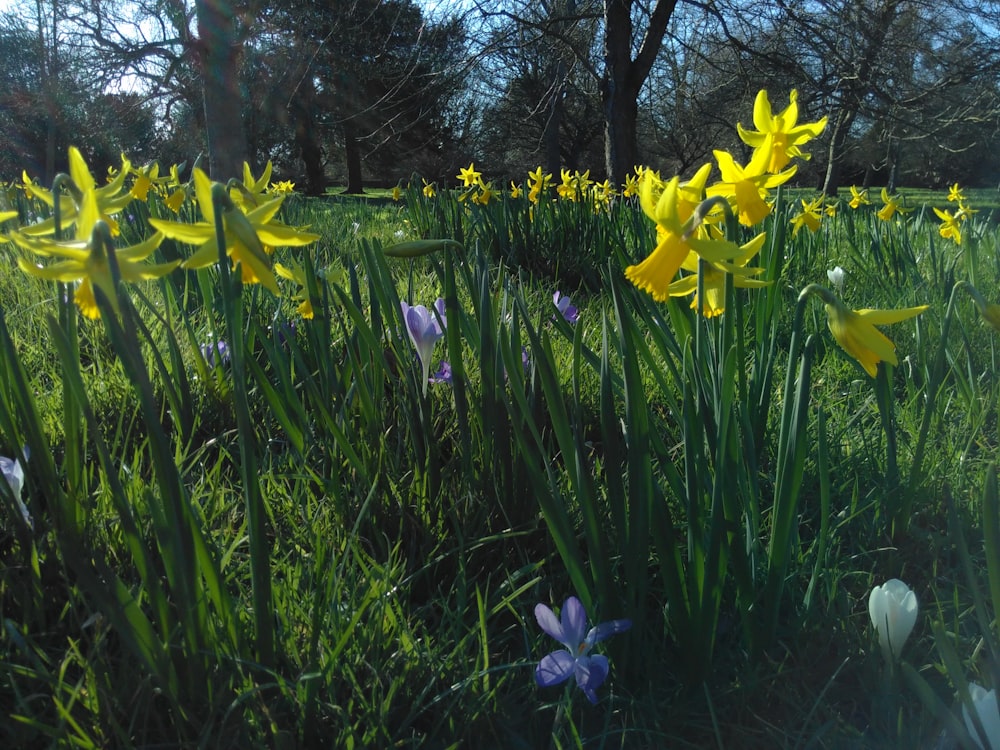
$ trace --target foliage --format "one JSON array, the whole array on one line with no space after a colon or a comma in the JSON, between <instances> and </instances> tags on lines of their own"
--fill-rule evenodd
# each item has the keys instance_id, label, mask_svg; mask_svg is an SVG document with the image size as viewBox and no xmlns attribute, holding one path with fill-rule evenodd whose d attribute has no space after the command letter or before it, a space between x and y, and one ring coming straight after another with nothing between
<instances>
[{"instance_id":1,"label":"foliage","mask_svg":"<svg viewBox=\"0 0 1000 750\"><path fill-rule=\"evenodd\" d=\"M15 272L0 279L0 451L26 466L25 518L9 485L0 481L4 565L0 574L0 699L8 713L7 744L274 746L579 746L599 742L624 746L918 743L962 725L951 711L955 666L978 664L972 641L991 632L987 606L964 581L984 555L992 589L996 552L995 432L997 355L987 310L955 283L971 283L984 300L1000 299L996 229L981 215L966 219L961 253L926 211L878 219L878 206L837 209L815 233L788 228L798 204L779 197L763 226L762 289L723 284L724 313L708 319L684 297L659 303L627 282L622 272L657 244L644 206L617 196L606 205L556 195L483 198L484 184L427 198L414 182L396 204L285 198L279 222L258 212L273 199L251 174L227 190L219 184L178 208L184 222L218 222L220 264L137 284L96 285L100 320L78 319L67 287ZM591 622L630 619L633 628L601 646L613 670L596 693L597 706L534 685L535 667L551 646L533 621L536 605L562 602L577 596ZM933 310L890 331L899 348L898 365L882 364L874 381L838 347L812 297L799 295L836 264L843 268L845 305L896 309L930 299ZM895 577L906 579L941 626L918 625L901 658L926 675L913 691L895 689L865 615L871 584ZM243 231L307 226L322 239L307 248L274 250L281 264L296 263L305 278L273 293L232 270L226 248L265 254ZM111 258L149 233L145 217L174 218L169 196L198 187L164 177L146 197L119 207L121 240L77 231L93 259ZM440 296L444 310L434 359L450 363L450 382L428 382L407 333L401 302L428 307ZM21 216L48 212L38 190L12 196ZM50 262L21 244L6 244L9 262ZM163 240L156 261L191 258L183 244ZM558 287L580 310L572 322L552 302ZM978 546L977 506L985 490L985 554ZM311 320L296 314L303 296L312 304Z\"/></svg>"}]
</instances>

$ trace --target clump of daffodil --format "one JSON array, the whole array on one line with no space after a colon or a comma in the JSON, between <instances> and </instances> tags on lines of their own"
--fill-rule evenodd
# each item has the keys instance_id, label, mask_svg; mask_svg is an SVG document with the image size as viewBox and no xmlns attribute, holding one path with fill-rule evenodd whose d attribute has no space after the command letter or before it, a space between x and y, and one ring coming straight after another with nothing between
<instances>
[{"instance_id":1,"label":"clump of daffodil","mask_svg":"<svg viewBox=\"0 0 1000 750\"><path fill-rule=\"evenodd\" d=\"M646 167L641 166L634 166L632 174L626 175L622 192L623 197L628 198L638 196L640 179Z\"/></svg>"},{"instance_id":2,"label":"clump of daffodil","mask_svg":"<svg viewBox=\"0 0 1000 750\"><path fill-rule=\"evenodd\" d=\"M296 263L291 263L287 266L276 262L274 269L278 276L296 282L299 291L293 296L295 300L300 302L296 311L301 315L303 319L310 320L314 318L314 310L308 292L307 276L303 268Z\"/></svg>"},{"instance_id":3,"label":"clump of daffodil","mask_svg":"<svg viewBox=\"0 0 1000 750\"><path fill-rule=\"evenodd\" d=\"M824 117L815 123L798 124L798 91L793 89L790 93L790 104L781 112L774 116L766 90L758 91L754 106L753 119L756 131L745 130L738 122L737 131L742 141L756 150L766 153L764 168L767 172L776 173L783 169L795 157L808 160L810 155L801 151L800 146L819 136L826 126L828 118Z\"/></svg>"},{"instance_id":4,"label":"clump of daffodil","mask_svg":"<svg viewBox=\"0 0 1000 750\"><path fill-rule=\"evenodd\" d=\"M572 173L567 169L561 169L561 184L557 186L556 191L560 198L570 201L577 201L582 199L588 193L593 182L590 178L588 170L582 173L575 171Z\"/></svg>"},{"instance_id":5,"label":"clump of daffodil","mask_svg":"<svg viewBox=\"0 0 1000 750\"><path fill-rule=\"evenodd\" d=\"M640 204L645 214L656 223L658 241L654 250L643 262L626 268L625 275L637 287L650 293L656 301L665 301L669 295L670 284L691 252L711 262L727 261L738 256L741 250L735 243L708 237L701 226L705 216L695 210L702 206L707 211L711 202L703 203L704 186L712 165L706 164L683 186L677 176L665 183L652 171L647 170L641 178L639 194Z\"/></svg>"},{"instance_id":6,"label":"clump of daffodil","mask_svg":"<svg viewBox=\"0 0 1000 750\"><path fill-rule=\"evenodd\" d=\"M267 192L272 195L289 195L295 193L295 183L289 180L283 180L285 181L274 182L272 181L267 188Z\"/></svg>"},{"instance_id":7,"label":"clump of daffodil","mask_svg":"<svg viewBox=\"0 0 1000 750\"><path fill-rule=\"evenodd\" d=\"M821 195L811 201L801 199L802 210L790 219L793 226L793 238L804 226L812 232L816 232L820 227L821 223L821 212L823 209L824 196Z\"/></svg>"},{"instance_id":8,"label":"clump of daffodil","mask_svg":"<svg viewBox=\"0 0 1000 750\"><path fill-rule=\"evenodd\" d=\"M810 294L818 296L824 303L828 318L829 329L840 346L872 377L876 377L878 363L883 361L895 366L898 362L893 342L874 326L900 322L916 316L928 309L927 305L895 310L877 310L871 309L851 310L832 292L822 286L811 284L801 292L800 299Z\"/></svg>"},{"instance_id":9,"label":"clump of daffodil","mask_svg":"<svg viewBox=\"0 0 1000 750\"><path fill-rule=\"evenodd\" d=\"M56 201L54 192L41 187L32 181L27 174L23 175L25 191L40 200L53 210L53 215L45 220L23 227L22 232L32 235L46 235L61 232L76 224L83 195L93 191L99 216L110 228L113 236L119 234L118 225L113 216L121 211L133 198L130 192L124 189L124 182L131 169L131 163L122 155L122 167L108 184L98 187L88 166L77 148L71 145L68 150L69 171L67 180L56 180L67 189L58 191L58 228L56 224Z\"/></svg>"},{"instance_id":10,"label":"clump of daffodil","mask_svg":"<svg viewBox=\"0 0 1000 750\"><path fill-rule=\"evenodd\" d=\"M847 204L853 209L857 209L864 205L871 205L871 202L868 196L868 192L866 188L859 189L858 187L852 185L850 188L851 198Z\"/></svg>"},{"instance_id":11,"label":"clump of daffodil","mask_svg":"<svg viewBox=\"0 0 1000 750\"><path fill-rule=\"evenodd\" d=\"M101 219L96 189L91 188L82 194L75 220L75 235L73 240L58 241L17 231L11 233L10 238L19 246L39 256L61 259L45 266L32 264L23 258L18 258L18 265L25 273L48 280L66 283L78 282L73 298L84 317L95 319L101 316L95 294L95 287L100 288L117 314L119 310L114 278L106 244L111 241L110 227ZM163 234L155 233L138 244L114 250L119 279L130 283L162 276L176 268L179 261L153 265L142 263L156 250L163 238Z\"/></svg>"},{"instance_id":12,"label":"clump of daffodil","mask_svg":"<svg viewBox=\"0 0 1000 750\"><path fill-rule=\"evenodd\" d=\"M612 201L616 194L615 188L611 185L609 180L605 179L603 182L595 183L591 186L591 196L593 201L595 213L609 209Z\"/></svg>"},{"instance_id":13,"label":"clump of daffodil","mask_svg":"<svg viewBox=\"0 0 1000 750\"><path fill-rule=\"evenodd\" d=\"M903 214L909 213L912 209L902 207L902 199L897 195L889 195L887 188L883 187L881 191L881 198L884 204L877 213L878 218L884 221L890 221L896 213Z\"/></svg>"},{"instance_id":14,"label":"clump of daffodil","mask_svg":"<svg viewBox=\"0 0 1000 750\"><path fill-rule=\"evenodd\" d=\"M538 203L541 197L550 187L553 179L552 175L548 173L543 173L543 169L540 165L537 169L528 173L528 197L530 202L534 204Z\"/></svg>"},{"instance_id":15,"label":"clump of daffodil","mask_svg":"<svg viewBox=\"0 0 1000 750\"><path fill-rule=\"evenodd\" d=\"M766 238L765 234L761 233L752 240L739 248L740 253L729 262L722 261L716 262L703 260L695 253L690 253L681 265L683 269L692 273L670 284L667 290L668 296L679 296L694 295L690 307L697 311L700 307L704 317L709 318L721 315L725 310L725 280L727 274L732 274L734 287L743 288L760 288L770 285L768 281L751 278L765 269L757 267L747 267L748 262L758 254ZM699 273L702 278L701 283L704 293L704 303L701 304L698 293Z\"/></svg>"},{"instance_id":16,"label":"clump of daffodil","mask_svg":"<svg viewBox=\"0 0 1000 750\"><path fill-rule=\"evenodd\" d=\"M319 239L319 235L304 232L273 220L285 197L276 196L255 207L231 204L222 210L222 218L227 254L231 259L234 268L240 266L243 284L260 283L277 295L279 291L272 269L269 254L276 246L305 246ZM182 267L192 269L208 267L219 260L215 224L216 210L213 199L212 182L202 170L194 168L195 195L204 221L189 224L150 218L148 223L165 236L197 247L195 253L182 263Z\"/></svg>"}]
</instances>

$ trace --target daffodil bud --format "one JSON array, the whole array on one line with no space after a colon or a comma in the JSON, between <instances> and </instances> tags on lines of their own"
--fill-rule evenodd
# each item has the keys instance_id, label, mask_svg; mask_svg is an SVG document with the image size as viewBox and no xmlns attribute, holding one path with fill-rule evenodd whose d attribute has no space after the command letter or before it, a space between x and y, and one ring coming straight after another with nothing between
<instances>
[{"instance_id":1,"label":"daffodil bud","mask_svg":"<svg viewBox=\"0 0 1000 750\"><path fill-rule=\"evenodd\" d=\"M872 591L869 598L869 612L872 623L877 632L881 648L886 659L891 661L898 658L903 645L910 634L915 624L918 610L916 595L905 583L898 579L891 579L880 586L876 586Z\"/></svg>"}]
</instances>

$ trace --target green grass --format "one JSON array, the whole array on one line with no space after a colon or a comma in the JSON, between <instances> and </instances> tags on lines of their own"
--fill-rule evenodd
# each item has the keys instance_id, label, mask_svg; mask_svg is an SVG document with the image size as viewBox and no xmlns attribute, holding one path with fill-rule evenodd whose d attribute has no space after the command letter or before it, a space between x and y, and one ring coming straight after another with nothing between
<instances>
[{"instance_id":1,"label":"green grass","mask_svg":"<svg viewBox=\"0 0 1000 750\"><path fill-rule=\"evenodd\" d=\"M993 606L989 593L981 502L997 452L998 342L965 293L957 295L940 374L934 368L953 284L969 279L988 300L1000 300L997 236L984 193L961 249L936 235L936 220L925 211L888 223L844 207L816 233L780 234L797 201L767 221L770 289L736 291L724 317L700 322L683 298L659 305L623 281L622 268L650 252L654 230L635 204L620 200L609 213L563 202L530 215L524 198L476 206L411 190L404 200L290 198L280 218L322 235L313 247L276 253L308 265L315 277L315 320L298 319L293 300L234 283L214 268L136 286L118 327L77 319L54 286L15 270L21 249L3 246L13 270L0 279L0 456L31 443L25 497L35 527L25 528L4 492L0 549L0 699L7 717L0 734L6 747L582 747L873 748L934 745L957 701L951 648L965 678L992 685ZM592 622L630 616L634 628L598 646L613 666L595 707L575 688L537 688L534 665L556 645L534 622L535 603L561 605L570 594L582 598ZM836 344L816 301L793 323L798 292L836 264L847 270L844 300L855 309L932 305L922 317L886 328L902 360L879 385ZM869 621L866 601L872 586L896 576L917 591L921 616L902 657L928 687L884 663ZM451 361L455 383L431 385L424 399L418 365L398 311L400 300L428 305L445 297L449 326L433 357ZM246 360L209 369L197 349L236 320ZM454 236L464 247L410 259L388 258L381 250L401 240ZM908 482L927 404L932 410L919 481ZM576 324L553 319L556 288L581 308ZM785 372L803 362L812 368L806 388L785 390ZM256 598L264 574L272 594L263 622ZM778 436L795 402L802 407L786 444ZM919 205L946 205L943 194L919 194ZM250 484L262 498L263 517L253 518ZM790 532L770 545L780 517L788 517ZM970 582L959 552L964 540L975 575ZM326 280L330 268L346 272L342 284ZM793 334L800 336L802 358L789 350Z\"/></svg>"}]
</instances>

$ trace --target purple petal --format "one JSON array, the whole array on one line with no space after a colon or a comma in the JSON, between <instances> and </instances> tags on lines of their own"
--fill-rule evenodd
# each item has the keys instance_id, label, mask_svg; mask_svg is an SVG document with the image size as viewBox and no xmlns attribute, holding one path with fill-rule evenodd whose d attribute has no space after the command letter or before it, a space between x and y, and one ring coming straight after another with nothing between
<instances>
[{"instance_id":1,"label":"purple petal","mask_svg":"<svg viewBox=\"0 0 1000 750\"><path fill-rule=\"evenodd\" d=\"M566 681L574 674L575 660L569 652L564 650L557 650L544 656L536 669L536 680L539 686L546 687L554 686Z\"/></svg>"},{"instance_id":2,"label":"purple petal","mask_svg":"<svg viewBox=\"0 0 1000 750\"><path fill-rule=\"evenodd\" d=\"M438 298L434 304L435 309L438 313L442 325L446 327L446 309L445 302L443 298Z\"/></svg>"},{"instance_id":3,"label":"purple petal","mask_svg":"<svg viewBox=\"0 0 1000 750\"><path fill-rule=\"evenodd\" d=\"M562 625L551 609L546 604L538 603L534 611L538 624L545 633L558 641L571 648L575 648L575 644L568 644L565 639L565 636Z\"/></svg>"},{"instance_id":4,"label":"purple petal","mask_svg":"<svg viewBox=\"0 0 1000 750\"><path fill-rule=\"evenodd\" d=\"M565 601L561 613L561 619L562 629L566 639L565 645L572 650L577 651L584 642L587 631L587 617L583 605L577 597L571 596Z\"/></svg>"},{"instance_id":5,"label":"purple petal","mask_svg":"<svg viewBox=\"0 0 1000 750\"><path fill-rule=\"evenodd\" d=\"M592 704L597 704L596 690L603 684L609 673L609 664L607 658L601 654L590 657L581 657L575 660L574 669L577 683Z\"/></svg>"},{"instance_id":6,"label":"purple petal","mask_svg":"<svg viewBox=\"0 0 1000 750\"><path fill-rule=\"evenodd\" d=\"M632 623L630 619L620 619L599 624L590 630L587 636L587 642L592 645L604 640L612 635L628 631L631 627Z\"/></svg>"}]
</instances>

